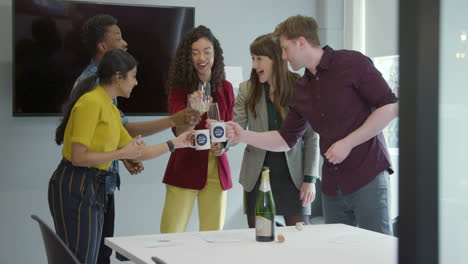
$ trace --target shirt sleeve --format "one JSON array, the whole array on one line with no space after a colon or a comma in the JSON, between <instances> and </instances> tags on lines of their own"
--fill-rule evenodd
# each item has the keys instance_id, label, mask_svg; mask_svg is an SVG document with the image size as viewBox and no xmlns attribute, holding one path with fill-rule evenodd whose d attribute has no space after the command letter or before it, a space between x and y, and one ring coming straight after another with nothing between
<instances>
[{"instance_id":1,"label":"shirt sleeve","mask_svg":"<svg viewBox=\"0 0 468 264\"><path fill-rule=\"evenodd\" d=\"M378 108L388 104L392 104L397 102L398 100L385 80L382 75L373 64L371 59L361 54L357 55L357 63L362 66L354 68L360 71L357 72L358 78L354 85L359 94L364 98L368 104L376 108Z\"/></svg>"},{"instance_id":2,"label":"shirt sleeve","mask_svg":"<svg viewBox=\"0 0 468 264\"><path fill-rule=\"evenodd\" d=\"M99 121L100 111L100 105L98 102L94 102L90 100L85 101L78 101L72 110L70 117L69 122L71 122L71 142L75 143L79 143L89 147L95 132L97 125Z\"/></svg>"},{"instance_id":3,"label":"shirt sleeve","mask_svg":"<svg viewBox=\"0 0 468 264\"><path fill-rule=\"evenodd\" d=\"M187 103L188 93L184 91L176 91L174 90L169 93L168 98L168 108L169 112L171 115L176 113L186 108L187 107ZM174 127L170 130L172 130L174 135L176 135L176 127Z\"/></svg>"},{"instance_id":4,"label":"shirt sleeve","mask_svg":"<svg viewBox=\"0 0 468 264\"><path fill-rule=\"evenodd\" d=\"M168 107L170 114L174 114L186 108L187 104L187 96L188 96L187 92L183 91L172 91L169 93L168 100Z\"/></svg>"},{"instance_id":5,"label":"shirt sleeve","mask_svg":"<svg viewBox=\"0 0 468 264\"><path fill-rule=\"evenodd\" d=\"M308 127L308 123L298 111L294 108L294 104L289 105L289 110L284 120L283 121L282 126L279 131L279 133L283 138L291 149L303 135Z\"/></svg>"},{"instance_id":6,"label":"shirt sleeve","mask_svg":"<svg viewBox=\"0 0 468 264\"><path fill-rule=\"evenodd\" d=\"M318 178L319 177L314 176L306 175L305 174L303 182L312 183L316 183L316 182Z\"/></svg>"},{"instance_id":7,"label":"shirt sleeve","mask_svg":"<svg viewBox=\"0 0 468 264\"><path fill-rule=\"evenodd\" d=\"M120 140L118 146L118 148L121 148L128 144L132 139L132 138L129 134L127 130L125 129L124 124L121 124L120 127Z\"/></svg>"}]
</instances>

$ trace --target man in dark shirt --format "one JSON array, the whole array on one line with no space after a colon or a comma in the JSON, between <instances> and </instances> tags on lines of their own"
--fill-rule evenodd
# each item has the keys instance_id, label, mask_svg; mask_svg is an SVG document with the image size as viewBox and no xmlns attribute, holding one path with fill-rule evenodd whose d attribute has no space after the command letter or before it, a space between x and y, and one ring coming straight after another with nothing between
<instances>
[{"instance_id":1,"label":"man in dark shirt","mask_svg":"<svg viewBox=\"0 0 468 264\"><path fill-rule=\"evenodd\" d=\"M228 139L237 142L242 142L271 151L286 151L293 146L303 134L308 124L320 135L320 147L324 162L322 170L322 184L324 217L326 223L343 223L387 234L393 234L389 216L389 174L393 173L385 141L381 131L398 115L397 99L379 72L373 65L371 60L359 52L346 50L334 50L328 46L321 48L318 36L318 25L314 19L302 16L293 16L277 26L275 33L280 39L283 59L287 60L295 71L306 67L304 76L297 81L289 111L280 130L260 133L243 130L237 123L229 122L227 128Z\"/></svg>"}]
</instances>

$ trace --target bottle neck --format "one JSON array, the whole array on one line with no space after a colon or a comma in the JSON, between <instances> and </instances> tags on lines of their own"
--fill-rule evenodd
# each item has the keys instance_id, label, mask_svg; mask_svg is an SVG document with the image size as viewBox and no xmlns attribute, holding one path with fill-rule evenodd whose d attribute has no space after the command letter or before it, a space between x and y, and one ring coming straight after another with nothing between
<instances>
[{"instance_id":1,"label":"bottle neck","mask_svg":"<svg viewBox=\"0 0 468 264\"><path fill-rule=\"evenodd\" d=\"M261 177L261 182L259 188L260 191L265 192L271 191L270 181L269 176L269 171L263 171Z\"/></svg>"}]
</instances>

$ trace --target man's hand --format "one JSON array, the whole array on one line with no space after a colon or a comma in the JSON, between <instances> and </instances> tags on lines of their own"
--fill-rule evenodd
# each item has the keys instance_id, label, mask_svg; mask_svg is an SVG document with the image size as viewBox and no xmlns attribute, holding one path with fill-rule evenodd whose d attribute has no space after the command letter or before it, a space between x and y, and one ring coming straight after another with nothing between
<instances>
[{"instance_id":1,"label":"man's hand","mask_svg":"<svg viewBox=\"0 0 468 264\"><path fill-rule=\"evenodd\" d=\"M188 109L188 108L180 111L176 113L169 117L172 122L173 127L174 126L185 126L183 125L193 126L199 123L201 119L201 116L199 111L192 109Z\"/></svg>"},{"instance_id":2,"label":"man's hand","mask_svg":"<svg viewBox=\"0 0 468 264\"><path fill-rule=\"evenodd\" d=\"M134 162L130 160L124 159L122 161L125 167L131 175L135 175L140 173L140 172L144 170L144 167L142 163L140 162Z\"/></svg>"},{"instance_id":3,"label":"man's hand","mask_svg":"<svg viewBox=\"0 0 468 264\"><path fill-rule=\"evenodd\" d=\"M302 206L305 207L309 205L314 201L316 196L316 192L315 183L313 183L303 182L300 189L300 198L302 201Z\"/></svg>"},{"instance_id":4,"label":"man's hand","mask_svg":"<svg viewBox=\"0 0 468 264\"><path fill-rule=\"evenodd\" d=\"M324 155L329 162L333 164L338 164L342 162L343 160L347 158L352 149L352 146L342 139L336 142L328 149Z\"/></svg>"},{"instance_id":5,"label":"man's hand","mask_svg":"<svg viewBox=\"0 0 468 264\"><path fill-rule=\"evenodd\" d=\"M241 137L242 135L245 131L239 124L235 122L230 121L225 123L226 125L226 135L229 140L235 143L241 142Z\"/></svg>"}]
</instances>

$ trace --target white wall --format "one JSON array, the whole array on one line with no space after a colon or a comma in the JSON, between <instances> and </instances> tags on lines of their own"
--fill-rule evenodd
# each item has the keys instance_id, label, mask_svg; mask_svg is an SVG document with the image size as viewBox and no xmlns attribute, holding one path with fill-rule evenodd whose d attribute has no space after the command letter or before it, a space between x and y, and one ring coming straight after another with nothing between
<instances>
[{"instance_id":1,"label":"white wall","mask_svg":"<svg viewBox=\"0 0 468 264\"><path fill-rule=\"evenodd\" d=\"M365 27L366 25L365 34L365 52L367 56L374 57L379 56L398 55L398 0L365 0Z\"/></svg>"},{"instance_id":2,"label":"white wall","mask_svg":"<svg viewBox=\"0 0 468 264\"><path fill-rule=\"evenodd\" d=\"M370 57L398 55L398 0L342 0L344 3L344 48L347 49L357 50Z\"/></svg>"},{"instance_id":3,"label":"white wall","mask_svg":"<svg viewBox=\"0 0 468 264\"><path fill-rule=\"evenodd\" d=\"M317 15L316 19L319 25L319 37L321 42L321 46L328 45L334 49L343 49L343 34L344 18L343 14L344 2L345 0L317 0Z\"/></svg>"},{"instance_id":4,"label":"white wall","mask_svg":"<svg viewBox=\"0 0 468 264\"><path fill-rule=\"evenodd\" d=\"M52 226L47 200L47 190L49 177L60 161L60 149L53 142L54 131L59 119L55 117L12 117L12 1L2 0L0 4L0 31L2 35L0 42L0 137L2 141L0 149L0 166L1 170L0 181L0 263L46 263L45 253L38 228L28 216L33 213L43 218ZM242 66L244 78L248 77L250 70L250 56L247 47L256 36L273 31L275 26L289 16L297 14L315 16L316 1L312 0L262 0L254 1L242 0L234 1L206 0L202 1L188 0L157 1L151 0L134 0L133 4L184 6L196 7L195 25L204 24L211 28L221 43L224 50L226 65ZM131 176L125 172L122 173L122 189L116 196L116 235L124 235L158 233L165 190L161 182L167 161L168 154L159 159L145 162L146 169L141 175ZM228 209L225 228L229 229L247 227L242 212L242 189L236 184L228 195ZM233 177L233 181L237 183L243 147L238 147L229 153ZM167 131L145 139L148 144L164 142L173 136ZM198 230L198 220L193 218L187 230ZM152 119L147 117L129 117L132 122ZM111 3L120 3L131 2L130 1L114 1ZM99 1L109 3L112 1Z\"/></svg>"}]
</instances>

